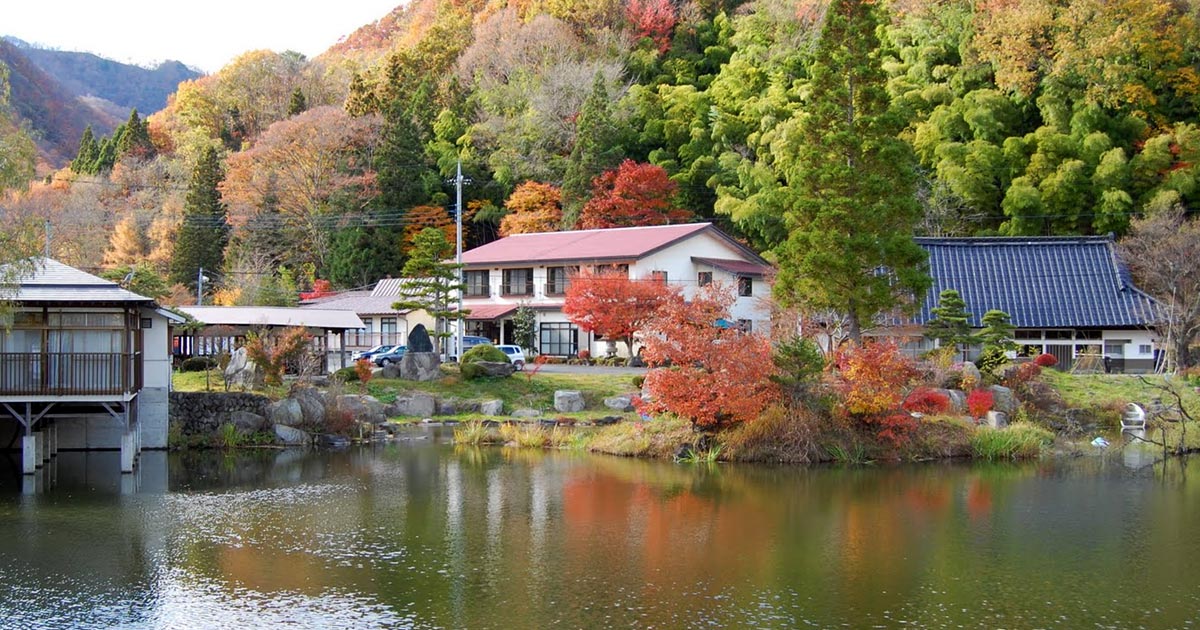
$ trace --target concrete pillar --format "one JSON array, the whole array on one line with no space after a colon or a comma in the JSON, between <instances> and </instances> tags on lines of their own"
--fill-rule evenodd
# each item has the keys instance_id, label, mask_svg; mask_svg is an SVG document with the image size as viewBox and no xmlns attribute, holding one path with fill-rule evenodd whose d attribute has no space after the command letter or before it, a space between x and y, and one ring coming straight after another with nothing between
<instances>
[{"instance_id":1,"label":"concrete pillar","mask_svg":"<svg viewBox=\"0 0 1200 630\"><path fill-rule=\"evenodd\" d=\"M134 469L134 439L132 431L127 430L122 434L120 455L121 469L121 473L132 473Z\"/></svg>"},{"instance_id":2,"label":"concrete pillar","mask_svg":"<svg viewBox=\"0 0 1200 630\"><path fill-rule=\"evenodd\" d=\"M33 434L27 434L22 437L22 460L23 474L28 475L35 474L37 465L36 438Z\"/></svg>"},{"instance_id":3,"label":"concrete pillar","mask_svg":"<svg viewBox=\"0 0 1200 630\"><path fill-rule=\"evenodd\" d=\"M57 423L52 423L49 428L51 439L51 451L50 453L51 457L56 457L58 453L58 427Z\"/></svg>"},{"instance_id":4,"label":"concrete pillar","mask_svg":"<svg viewBox=\"0 0 1200 630\"><path fill-rule=\"evenodd\" d=\"M37 468L41 468L46 458L46 443L44 431L39 430L34 432L35 438L35 464Z\"/></svg>"}]
</instances>

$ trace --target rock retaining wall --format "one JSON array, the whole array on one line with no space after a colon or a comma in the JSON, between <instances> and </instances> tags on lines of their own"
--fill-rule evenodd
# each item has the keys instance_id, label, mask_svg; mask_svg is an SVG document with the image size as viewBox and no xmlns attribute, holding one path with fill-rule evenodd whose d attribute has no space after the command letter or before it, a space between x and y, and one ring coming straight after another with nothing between
<instances>
[{"instance_id":1,"label":"rock retaining wall","mask_svg":"<svg viewBox=\"0 0 1200 630\"><path fill-rule=\"evenodd\" d=\"M222 424L233 423L236 415L243 412L266 416L270 398L258 394L226 392L171 392L168 397L169 403L169 421L172 426L176 426L183 436L202 435L210 435L218 431Z\"/></svg>"}]
</instances>

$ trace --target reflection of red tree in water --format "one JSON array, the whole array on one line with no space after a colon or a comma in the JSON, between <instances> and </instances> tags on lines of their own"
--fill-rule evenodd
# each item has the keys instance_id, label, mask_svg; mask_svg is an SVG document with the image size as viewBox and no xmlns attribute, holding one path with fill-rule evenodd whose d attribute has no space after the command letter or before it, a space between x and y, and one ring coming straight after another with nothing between
<instances>
[{"instance_id":1,"label":"reflection of red tree in water","mask_svg":"<svg viewBox=\"0 0 1200 630\"><path fill-rule=\"evenodd\" d=\"M985 482L978 478L975 478L971 480L967 490L966 501L968 513L973 520L977 520L990 515L993 507L993 500L991 484Z\"/></svg>"},{"instance_id":2,"label":"reflection of red tree in water","mask_svg":"<svg viewBox=\"0 0 1200 630\"><path fill-rule=\"evenodd\" d=\"M564 543L571 567L639 578L647 591L655 591L655 601L664 597L663 587L673 582L677 576L706 586L706 594L717 594L737 584L757 581L772 571L775 560L772 539L781 518L779 501L758 501L754 494L718 492L712 497L657 479L624 478L595 471L581 472L563 485L563 522L568 531ZM624 553L613 553L612 539L624 539ZM690 608L683 593L679 594L681 609ZM691 478L690 472L681 476L681 480ZM733 540L739 541L734 545L720 543Z\"/></svg>"}]
</instances>

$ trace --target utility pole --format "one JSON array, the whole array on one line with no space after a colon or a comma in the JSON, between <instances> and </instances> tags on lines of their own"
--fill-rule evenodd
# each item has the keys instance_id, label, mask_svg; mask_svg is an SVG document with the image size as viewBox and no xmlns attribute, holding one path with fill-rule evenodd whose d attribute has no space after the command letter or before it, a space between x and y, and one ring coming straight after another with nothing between
<instances>
[{"instance_id":1,"label":"utility pole","mask_svg":"<svg viewBox=\"0 0 1200 630\"><path fill-rule=\"evenodd\" d=\"M51 248L52 226L51 222L48 218L45 222L45 234L44 257L49 259L51 255Z\"/></svg>"},{"instance_id":2,"label":"utility pole","mask_svg":"<svg viewBox=\"0 0 1200 630\"><path fill-rule=\"evenodd\" d=\"M202 303L202 295L204 278L203 271L203 267L198 268L197 289L197 300L196 305L201 307Z\"/></svg>"},{"instance_id":3,"label":"utility pole","mask_svg":"<svg viewBox=\"0 0 1200 630\"><path fill-rule=\"evenodd\" d=\"M458 159L456 169L456 266L456 272L458 284L457 292L458 298L457 304L456 351L460 364L463 345L463 329L464 325L463 312L463 291L462 287L464 279L462 263L462 237L463 197L462 193L463 181L461 166L461 159Z\"/></svg>"}]
</instances>

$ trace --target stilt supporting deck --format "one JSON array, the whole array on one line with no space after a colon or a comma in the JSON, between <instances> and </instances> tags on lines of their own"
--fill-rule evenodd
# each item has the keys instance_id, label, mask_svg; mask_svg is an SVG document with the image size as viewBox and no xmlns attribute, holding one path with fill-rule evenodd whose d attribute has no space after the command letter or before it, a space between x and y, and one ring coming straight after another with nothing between
<instances>
[{"instance_id":1,"label":"stilt supporting deck","mask_svg":"<svg viewBox=\"0 0 1200 630\"><path fill-rule=\"evenodd\" d=\"M120 456L122 473L132 473L134 469L134 460L135 456L134 447L134 443L135 439L132 431L126 430L122 435Z\"/></svg>"},{"instance_id":2,"label":"stilt supporting deck","mask_svg":"<svg viewBox=\"0 0 1200 630\"><path fill-rule=\"evenodd\" d=\"M56 422L52 422L47 429L50 437L50 457L57 457L58 451L58 427Z\"/></svg>"},{"instance_id":3,"label":"stilt supporting deck","mask_svg":"<svg viewBox=\"0 0 1200 630\"><path fill-rule=\"evenodd\" d=\"M46 441L44 431L37 430L34 432L35 438L35 465L37 468L41 468L45 460L46 446Z\"/></svg>"},{"instance_id":4,"label":"stilt supporting deck","mask_svg":"<svg viewBox=\"0 0 1200 630\"><path fill-rule=\"evenodd\" d=\"M36 448L37 437L32 433L28 433L22 437L22 458L23 474L28 475L35 474L38 463Z\"/></svg>"}]
</instances>

